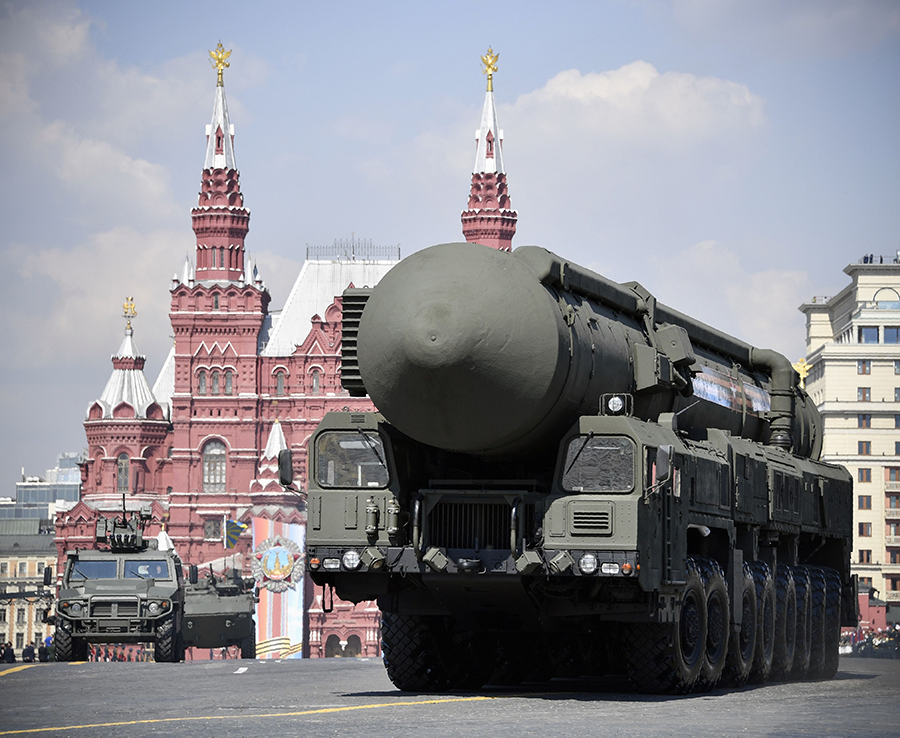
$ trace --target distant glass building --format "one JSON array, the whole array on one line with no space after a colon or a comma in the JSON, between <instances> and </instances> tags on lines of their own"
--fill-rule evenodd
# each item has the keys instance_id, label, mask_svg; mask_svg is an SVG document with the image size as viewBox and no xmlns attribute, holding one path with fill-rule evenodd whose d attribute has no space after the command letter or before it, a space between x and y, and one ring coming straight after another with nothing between
<instances>
[{"instance_id":1,"label":"distant glass building","mask_svg":"<svg viewBox=\"0 0 900 738\"><path fill-rule=\"evenodd\" d=\"M0 502L0 519L24 518L29 519L49 519L54 517L50 507L59 501L65 501L70 507L80 500L81 474L78 465L82 458L81 454L67 452L59 455L56 468L47 470L45 478L34 476L23 476L22 481L16 483L16 492L14 500Z\"/></svg>"}]
</instances>

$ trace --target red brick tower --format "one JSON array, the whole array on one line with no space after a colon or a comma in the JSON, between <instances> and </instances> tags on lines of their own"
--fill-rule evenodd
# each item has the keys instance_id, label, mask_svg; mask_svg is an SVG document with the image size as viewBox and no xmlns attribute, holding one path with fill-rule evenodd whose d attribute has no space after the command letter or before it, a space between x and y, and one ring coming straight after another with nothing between
<instances>
[{"instance_id":1,"label":"red brick tower","mask_svg":"<svg viewBox=\"0 0 900 738\"><path fill-rule=\"evenodd\" d=\"M490 48L483 58L484 72L487 76L487 89L480 127L476 134L476 155L467 210L462 212L463 234L467 242L475 242L501 250L511 251L513 237L516 231L517 213L511 209L502 152L503 131L498 126L493 94L492 76L497 70L496 64L499 54L494 54Z\"/></svg>"}]
</instances>

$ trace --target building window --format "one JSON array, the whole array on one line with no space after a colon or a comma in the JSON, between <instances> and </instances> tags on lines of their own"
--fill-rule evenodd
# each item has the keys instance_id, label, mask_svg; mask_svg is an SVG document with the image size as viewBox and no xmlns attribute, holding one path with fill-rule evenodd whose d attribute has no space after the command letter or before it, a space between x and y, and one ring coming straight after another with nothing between
<instances>
[{"instance_id":1,"label":"building window","mask_svg":"<svg viewBox=\"0 0 900 738\"><path fill-rule=\"evenodd\" d=\"M18 562L18 576L22 578L27 577L27 562Z\"/></svg>"},{"instance_id":2,"label":"building window","mask_svg":"<svg viewBox=\"0 0 900 738\"><path fill-rule=\"evenodd\" d=\"M887 536L897 538L895 537L900 537L900 523L887 523Z\"/></svg>"},{"instance_id":3,"label":"building window","mask_svg":"<svg viewBox=\"0 0 900 738\"><path fill-rule=\"evenodd\" d=\"M129 486L129 458L127 454L123 453L118 456L117 463L117 492L119 493L128 492Z\"/></svg>"},{"instance_id":4,"label":"building window","mask_svg":"<svg viewBox=\"0 0 900 738\"><path fill-rule=\"evenodd\" d=\"M892 564L900 564L900 550L892 550L889 552L890 562Z\"/></svg>"},{"instance_id":5,"label":"building window","mask_svg":"<svg viewBox=\"0 0 900 738\"><path fill-rule=\"evenodd\" d=\"M20 649L24 647L24 633L17 633L15 638L16 640L16 649Z\"/></svg>"},{"instance_id":6,"label":"building window","mask_svg":"<svg viewBox=\"0 0 900 738\"><path fill-rule=\"evenodd\" d=\"M900 467L887 467L886 471L887 473L887 481L892 482L900 482Z\"/></svg>"},{"instance_id":7,"label":"building window","mask_svg":"<svg viewBox=\"0 0 900 738\"><path fill-rule=\"evenodd\" d=\"M900 328L896 327L884 327L884 343L889 344L895 344L900 343Z\"/></svg>"},{"instance_id":8,"label":"building window","mask_svg":"<svg viewBox=\"0 0 900 738\"><path fill-rule=\"evenodd\" d=\"M42 609L39 607L34 607L34 624L37 625L42 623L43 613ZM40 636L35 632L35 640L39 640Z\"/></svg>"},{"instance_id":9,"label":"building window","mask_svg":"<svg viewBox=\"0 0 900 738\"><path fill-rule=\"evenodd\" d=\"M4 608L0 608L0 623L6 623L7 616L6 613L6 609Z\"/></svg>"},{"instance_id":10,"label":"building window","mask_svg":"<svg viewBox=\"0 0 900 738\"><path fill-rule=\"evenodd\" d=\"M878 344L878 336L879 330L877 326L873 327L858 327L858 343L867 344Z\"/></svg>"},{"instance_id":11,"label":"building window","mask_svg":"<svg viewBox=\"0 0 900 738\"><path fill-rule=\"evenodd\" d=\"M871 468L858 468L858 482L871 482Z\"/></svg>"},{"instance_id":12,"label":"building window","mask_svg":"<svg viewBox=\"0 0 900 738\"><path fill-rule=\"evenodd\" d=\"M276 396L283 396L285 393L285 377L283 372L276 372Z\"/></svg>"},{"instance_id":13,"label":"building window","mask_svg":"<svg viewBox=\"0 0 900 738\"><path fill-rule=\"evenodd\" d=\"M198 375L198 393L201 395L206 395L207 391L207 381L206 372L201 370Z\"/></svg>"},{"instance_id":14,"label":"building window","mask_svg":"<svg viewBox=\"0 0 900 738\"><path fill-rule=\"evenodd\" d=\"M320 374L318 370L313 370L311 375L312 379L312 394L317 396L320 392Z\"/></svg>"},{"instance_id":15,"label":"building window","mask_svg":"<svg viewBox=\"0 0 900 738\"><path fill-rule=\"evenodd\" d=\"M225 371L225 394L229 396L233 394L233 373L230 371Z\"/></svg>"},{"instance_id":16,"label":"building window","mask_svg":"<svg viewBox=\"0 0 900 738\"><path fill-rule=\"evenodd\" d=\"M863 510L870 510L872 507L872 495L860 495L858 498L858 509Z\"/></svg>"},{"instance_id":17,"label":"building window","mask_svg":"<svg viewBox=\"0 0 900 738\"><path fill-rule=\"evenodd\" d=\"M872 523L868 522L859 522L858 525L858 537L872 537Z\"/></svg>"},{"instance_id":18,"label":"building window","mask_svg":"<svg viewBox=\"0 0 900 738\"><path fill-rule=\"evenodd\" d=\"M862 550L862 549L858 551L858 564L872 564L872 550Z\"/></svg>"},{"instance_id":19,"label":"building window","mask_svg":"<svg viewBox=\"0 0 900 738\"><path fill-rule=\"evenodd\" d=\"M871 441L858 441L858 455L871 455Z\"/></svg>"},{"instance_id":20,"label":"building window","mask_svg":"<svg viewBox=\"0 0 900 738\"><path fill-rule=\"evenodd\" d=\"M222 540L222 519L210 519L205 521L204 522L204 540Z\"/></svg>"},{"instance_id":21,"label":"building window","mask_svg":"<svg viewBox=\"0 0 900 738\"><path fill-rule=\"evenodd\" d=\"M894 360L894 374L896 375L900 375L900 360Z\"/></svg>"},{"instance_id":22,"label":"building window","mask_svg":"<svg viewBox=\"0 0 900 738\"><path fill-rule=\"evenodd\" d=\"M26 613L25 609L18 609L16 617L16 625L24 625L25 623Z\"/></svg>"},{"instance_id":23,"label":"building window","mask_svg":"<svg viewBox=\"0 0 900 738\"><path fill-rule=\"evenodd\" d=\"M858 428L871 428L871 414L858 414Z\"/></svg>"},{"instance_id":24,"label":"building window","mask_svg":"<svg viewBox=\"0 0 900 738\"><path fill-rule=\"evenodd\" d=\"M44 562L38 562L37 565L37 573L38 575L42 575L46 565L45 564Z\"/></svg>"},{"instance_id":25,"label":"building window","mask_svg":"<svg viewBox=\"0 0 900 738\"><path fill-rule=\"evenodd\" d=\"M889 495L887 498L887 505L888 509L896 510L900 508L900 496L894 495Z\"/></svg>"},{"instance_id":26,"label":"building window","mask_svg":"<svg viewBox=\"0 0 900 738\"><path fill-rule=\"evenodd\" d=\"M900 402L900 387L894 389L894 401L896 402Z\"/></svg>"},{"instance_id":27,"label":"building window","mask_svg":"<svg viewBox=\"0 0 900 738\"><path fill-rule=\"evenodd\" d=\"M218 395L220 390L219 383L219 372L215 371L211 373L211 383L212 395Z\"/></svg>"},{"instance_id":28,"label":"building window","mask_svg":"<svg viewBox=\"0 0 900 738\"><path fill-rule=\"evenodd\" d=\"M861 402L866 402L871 401L871 387L859 387L857 399Z\"/></svg>"},{"instance_id":29,"label":"building window","mask_svg":"<svg viewBox=\"0 0 900 738\"><path fill-rule=\"evenodd\" d=\"M859 577L859 591L867 592L872 586L872 577Z\"/></svg>"},{"instance_id":30,"label":"building window","mask_svg":"<svg viewBox=\"0 0 900 738\"><path fill-rule=\"evenodd\" d=\"M857 365L857 370L858 374L863 375L867 375L871 374L871 360L858 360Z\"/></svg>"},{"instance_id":31,"label":"building window","mask_svg":"<svg viewBox=\"0 0 900 738\"><path fill-rule=\"evenodd\" d=\"M0 576L4 577L8 576L8 563L6 562L2 562L4 563L0 563Z\"/></svg>"},{"instance_id":32,"label":"building window","mask_svg":"<svg viewBox=\"0 0 900 738\"><path fill-rule=\"evenodd\" d=\"M894 455L900 456L900 441L895 441L895 448Z\"/></svg>"},{"instance_id":33,"label":"building window","mask_svg":"<svg viewBox=\"0 0 900 738\"><path fill-rule=\"evenodd\" d=\"M226 488L226 449L223 442L216 440L212 440L205 445L202 456L203 468L203 493L224 493Z\"/></svg>"}]
</instances>

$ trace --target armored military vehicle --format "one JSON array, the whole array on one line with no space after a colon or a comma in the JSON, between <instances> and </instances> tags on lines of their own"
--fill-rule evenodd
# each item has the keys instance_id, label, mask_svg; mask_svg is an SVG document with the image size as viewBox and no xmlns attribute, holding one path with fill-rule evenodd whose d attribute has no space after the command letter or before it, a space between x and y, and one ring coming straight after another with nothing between
<instances>
[{"instance_id":1,"label":"armored military vehicle","mask_svg":"<svg viewBox=\"0 0 900 738\"><path fill-rule=\"evenodd\" d=\"M160 550L156 539L143 537L144 526L150 518L149 506L127 519L125 514L114 519L102 517L97 520L95 539L97 544L106 545L105 549L68 551L57 602L55 639L57 661L85 661L89 643L128 643L153 642L156 662L176 662L182 659L181 628L184 600L182 565L174 550Z\"/></svg>"},{"instance_id":2,"label":"armored military vehicle","mask_svg":"<svg viewBox=\"0 0 900 738\"><path fill-rule=\"evenodd\" d=\"M254 659L256 655L256 629L253 617L257 600L252 579L243 579L234 571L220 578L215 576L211 570L204 577L199 577L197 567L191 566L189 570L189 583L185 590L183 629L183 643L185 647L216 648L239 646L242 659Z\"/></svg>"},{"instance_id":3,"label":"armored military vehicle","mask_svg":"<svg viewBox=\"0 0 900 738\"><path fill-rule=\"evenodd\" d=\"M396 265L375 288L344 292L342 384L354 396L369 395L380 412L328 413L309 442L307 561L312 578L351 602L376 598L383 613L383 647L388 676L402 690L433 691L564 675L626 674L641 691L681 693L752 680L829 678L836 672L840 627L857 619L849 563L852 519L851 478L844 468L820 462L822 420L786 357L756 348L662 304L638 283L618 284L536 246L505 253L473 244L446 244L417 252ZM283 484L291 480L288 452L280 460Z\"/></svg>"}]
</instances>

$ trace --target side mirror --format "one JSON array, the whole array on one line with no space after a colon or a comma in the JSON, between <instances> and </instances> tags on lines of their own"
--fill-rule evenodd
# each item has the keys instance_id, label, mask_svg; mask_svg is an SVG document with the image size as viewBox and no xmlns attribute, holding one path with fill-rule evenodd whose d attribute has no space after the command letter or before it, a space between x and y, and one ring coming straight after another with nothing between
<instances>
[{"instance_id":1,"label":"side mirror","mask_svg":"<svg viewBox=\"0 0 900 738\"><path fill-rule=\"evenodd\" d=\"M192 584L197 584L199 579L198 569L197 565L189 565L188 575L189 583Z\"/></svg>"},{"instance_id":2,"label":"side mirror","mask_svg":"<svg viewBox=\"0 0 900 738\"><path fill-rule=\"evenodd\" d=\"M656 483L661 485L669 481L672 476L672 461L674 449L672 445L662 445L657 448L656 463Z\"/></svg>"},{"instance_id":3,"label":"side mirror","mask_svg":"<svg viewBox=\"0 0 900 738\"><path fill-rule=\"evenodd\" d=\"M293 480L293 470L292 453L290 449L285 449L280 452L278 457L279 479L280 486L287 487L292 486Z\"/></svg>"},{"instance_id":4,"label":"side mirror","mask_svg":"<svg viewBox=\"0 0 900 738\"><path fill-rule=\"evenodd\" d=\"M53 581L54 568L51 566L46 566L43 571L43 585L48 586L52 585Z\"/></svg>"}]
</instances>

